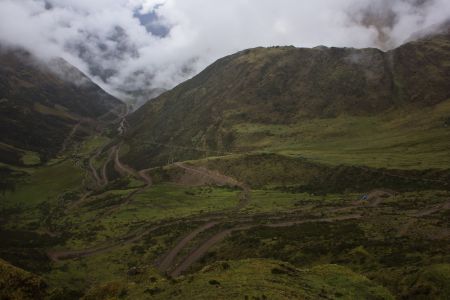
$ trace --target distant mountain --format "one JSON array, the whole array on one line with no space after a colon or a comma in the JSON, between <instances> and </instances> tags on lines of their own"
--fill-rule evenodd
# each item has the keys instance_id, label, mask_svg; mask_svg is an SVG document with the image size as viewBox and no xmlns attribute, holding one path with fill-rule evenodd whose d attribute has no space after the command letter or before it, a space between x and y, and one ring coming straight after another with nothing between
<instances>
[{"instance_id":1,"label":"distant mountain","mask_svg":"<svg viewBox=\"0 0 450 300\"><path fill-rule=\"evenodd\" d=\"M194 150L200 148L214 152L254 150L277 146L267 139L279 134L280 140L287 141L286 136L282 137L282 131L273 133L260 129L261 125L280 125L291 135L303 141L309 135L299 131L294 133L293 125L309 120L336 119L343 116L358 118L381 116L393 111L408 110L418 111L435 106L450 99L450 35L445 31L442 35L436 35L408 43L388 52L372 48L366 49L317 47L312 49L288 47L258 48L246 50L218 60L198 75L146 104L129 117L130 127L128 141L132 149L127 158L130 162L145 161L149 164L162 164L171 159L180 160L204 157L205 153ZM341 122L333 126L340 130ZM349 126L341 135L348 134ZM402 118L405 113L398 113Z\"/></svg>"},{"instance_id":2,"label":"distant mountain","mask_svg":"<svg viewBox=\"0 0 450 300\"><path fill-rule=\"evenodd\" d=\"M23 165L25 157L31 153L34 161L44 161L57 154L75 124L83 120L91 120L105 114L111 110L123 105L119 100L108 94L77 69L61 59L56 59L44 65L26 52L21 50L8 50L2 49L0 53L0 133L0 162Z\"/></svg>"}]
</instances>

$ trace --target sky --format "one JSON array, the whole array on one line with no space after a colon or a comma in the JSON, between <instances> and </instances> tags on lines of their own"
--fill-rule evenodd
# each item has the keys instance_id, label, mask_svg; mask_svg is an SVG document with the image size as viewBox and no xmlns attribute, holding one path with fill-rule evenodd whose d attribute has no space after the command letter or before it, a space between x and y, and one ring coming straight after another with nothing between
<instances>
[{"instance_id":1,"label":"sky","mask_svg":"<svg viewBox=\"0 0 450 300\"><path fill-rule=\"evenodd\" d=\"M414 33L450 19L450 0L316 0L312 1L292 0L0 0L0 45L24 48L44 60L60 57L77 67L107 91L123 99L138 97L149 98L160 91L171 88L196 74L219 58L247 48L260 46L291 45L299 47L312 47L320 45L343 47L375 47L386 50L399 46Z\"/></svg>"}]
</instances>

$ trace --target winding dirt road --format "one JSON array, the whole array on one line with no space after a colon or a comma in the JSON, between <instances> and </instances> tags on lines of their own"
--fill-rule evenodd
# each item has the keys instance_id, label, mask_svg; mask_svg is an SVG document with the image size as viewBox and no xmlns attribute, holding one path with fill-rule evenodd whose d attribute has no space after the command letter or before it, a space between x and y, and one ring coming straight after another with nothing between
<instances>
[{"instance_id":1,"label":"winding dirt road","mask_svg":"<svg viewBox=\"0 0 450 300\"><path fill-rule=\"evenodd\" d=\"M305 223L318 222L332 222L348 220L353 219L358 219L362 216L358 214L352 214L350 215L340 216L329 218L313 219L309 219L268 224L251 224L239 226L229 229L217 233L207 240L185 258L182 263L175 268L170 274L171 277L176 277L186 270L205 255L211 247L223 240L234 232L238 231L247 230L258 226L275 228L288 227L296 225Z\"/></svg>"},{"instance_id":2,"label":"winding dirt road","mask_svg":"<svg viewBox=\"0 0 450 300\"><path fill-rule=\"evenodd\" d=\"M174 165L188 172L208 178L215 184L219 186L239 187L242 191L239 196L239 202L235 209L237 211L241 210L250 202L251 198L251 190L248 185L233 178L220 173L216 171L213 171L203 167L198 167L190 166L182 162L178 162L173 164Z\"/></svg>"},{"instance_id":3,"label":"winding dirt road","mask_svg":"<svg viewBox=\"0 0 450 300\"><path fill-rule=\"evenodd\" d=\"M209 222L196 229L183 238L180 242L178 242L176 246L169 251L161 262L160 264L159 262L158 269L163 273L167 272L173 263L174 260L181 250L192 240L200 233L217 225L220 222Z\"/></svg>"}]
</instances>

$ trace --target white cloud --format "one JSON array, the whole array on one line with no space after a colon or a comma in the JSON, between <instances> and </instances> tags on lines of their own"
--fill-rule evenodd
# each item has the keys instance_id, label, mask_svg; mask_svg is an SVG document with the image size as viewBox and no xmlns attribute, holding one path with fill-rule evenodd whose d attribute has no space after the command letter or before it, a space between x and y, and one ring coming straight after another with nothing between
<instances>
[{"instance_id":1,"label":"white cloud","mask_svg":"<svg viewBox=\"0 0 450 300\"><path fill-rule=\"evenodd\" d=\"M117 94L157 88L169 88L195 74L218 58L246 48L259 46L288 45L311 47L318 45L364 47L376 46L391 47L399 45L414 32L446 20L450 17L450 3L446 0L319 0L313 1L281 0L54 0L0 0L0 43L23 47L43 58L58 56L62 57L79 68L106 89Z\"/></svg>"}]
</instances>

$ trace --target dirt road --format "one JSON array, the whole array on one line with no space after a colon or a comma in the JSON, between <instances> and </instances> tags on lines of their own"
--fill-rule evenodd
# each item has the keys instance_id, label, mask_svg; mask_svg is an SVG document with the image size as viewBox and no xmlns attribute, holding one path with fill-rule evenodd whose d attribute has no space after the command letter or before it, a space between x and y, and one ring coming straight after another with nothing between
<instances>
[{"instance_id":1,"label":"dirt road","mask_svg":"<svg viewBox=\"0 0 450 300\"><path fill-rule=\"evenodd\" d=\"M192 240L200 233L217 225L220 222L208 222L190 233L186 236L173 248L166 254L163 260L159 263L158 268L163 273L167 272L169 268L172 264L175 258L182 249Z\"/></svg>"},{"instance_id":2,"label":"dirt road","mask_svg":"<svg viewBox=\"0 0 450 300\"><path fill-rule=\"evenodd\" d=\"M174 164L174 165L192 174L210 179L212 183L213 183L219 186L239 187L242 191L239 196L239 202L235 209L237 211L242 209L250 202L251 198L251 190L248 185L233 178L220 173L216 171L213 171L203 167L198 167L190 166L185 163L179 162Z\"/></svg>"},{"instance_id":3,"label":"dirt road","mask_svg":"<svg viewBox=\"0 0 450 300\"><path fill-rule=\"evenodd\" d=\"M219 232L207 240L185 258L182 263L175 268L170 274L171 277L176 277L186 270L205 255L211 247L223 240L234 232L238 231L247 230L259 226L277 228L284 227L288 227L296 225L305 223L318 222L334 222L353 219L358 219L362 216L358 214L352 214L350 215L340 216L329 218L313 219L309 219L268 224L251 224L239 226Z\"/></svg>"}]
</instances>

